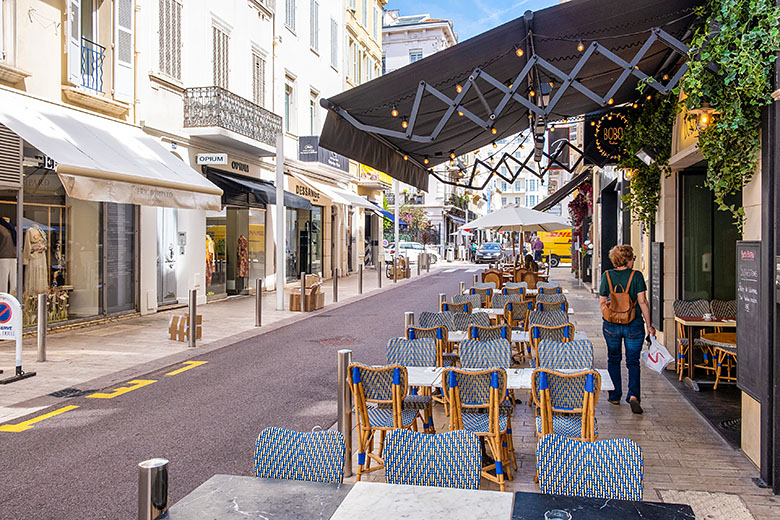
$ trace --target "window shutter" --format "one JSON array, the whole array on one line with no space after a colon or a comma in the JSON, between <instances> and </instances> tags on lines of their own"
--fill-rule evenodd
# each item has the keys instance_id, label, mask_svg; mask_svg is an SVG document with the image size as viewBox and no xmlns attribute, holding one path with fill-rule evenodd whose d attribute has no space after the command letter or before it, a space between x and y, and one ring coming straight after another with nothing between
<instances>
[{"instance_id":1,"label":"window shutter","mask_svg":"<svg viewBox=\"0 0 780 520\"><path fill-rule=\"evenodd\" d=\"M23 150L21 138L4 125L0 124L0 186L4 187L17 188L21 187L22 183L22 162Z\"/></svg>"},{"instance_id":2,"label":"window shutter","mask_svg":"<svg viewBox=\"0 0 780 520\"><path fill-rule=\"evenodd\" d=\"M331 19L331 64L334 68L338 68L338 25L335 19Z\"/></svg>"},{"instance_id":3,"label":"window shutter","mask_svg":"<svg viewBox=\"0 0 780 520\"><path fill-rule=\"evenodd\" d=\"M131 103L134 97L133 44L133 22L134 0L115 0L114 13L115 17L114 24L115 29L113 54L114 68L114 98L119 101Z\"/></svg>"},{"instance_id":4,"label":"window shutter","mask_svg":"<svg viewBox=\"0 0 780 520\"><path fill-rule=\"evenodd\" d=\"M253 93L254 103L262 107L265 103L265 60L260 56L256 54L253 54Z\"/></svg>"},{"instance_id":5,"label":"window shutter","mask_svg":"<svg viewBox=\"0 0 780 520\"><path fill-rule=\"evenodd\" d=\"M68 0L67 40L67 71L68 81L77 85L82 85L81 74L81 27L80 0Z\"/></svg>"},{"instance_id":6,"label":"window shutter","mask_svg":"<svg viewBox=\"0 0 780 520\"><path fill-rule=\"evenodd\" d=\"M159 5L159 68L161 72L173 78L181 81L181 3L176 0L160 0Z\"/></svg>"}]
</instances>

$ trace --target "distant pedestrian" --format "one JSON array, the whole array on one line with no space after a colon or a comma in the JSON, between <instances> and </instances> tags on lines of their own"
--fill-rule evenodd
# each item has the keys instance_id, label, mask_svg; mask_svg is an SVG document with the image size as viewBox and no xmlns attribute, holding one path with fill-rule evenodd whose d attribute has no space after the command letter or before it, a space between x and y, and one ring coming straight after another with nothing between
<instances>
[{"instance_id":1,"label":"distant pedestrian","mask_svg":"<svg viewBox=\"0 0 780 520\"><path fill-rule=\"evenodd\" d=\"M542 253L544 248L544 244L541 240L537 234L532 244L534 255L534 260L538 263L542 262Z\"/></svg>"},{"instance_id":2,"label":"distant pedestrian","mask_svg":"<svg viewBox=\"0 0 780 520\"><path fill-rule=\"evenodd\" d=\"M612 248L609 253L609 258L615 268L607 271L602 276L600 286L600 302L603 318L603 332L608 352L608 371L615 389L609 393L608 399L611 404L619 405L622 395L621 363L624 343L628 375L628 390L626 397L633 413L639 414L643 413L640 403L640 356L645 336L645 324L648 334L655 336L656 331L651 325L646 283L641 272L633 270L634 262L636 257L630 245L620 245ZM636 309L638 304L640 312Z\"/></svg>"},{"instance_id":3,"label":"distant pedestrian","mask_svg":"<svg viewBox=\"0 0 780 520\"><path fill-rule=\"evenodd\" d=\"M477 250L477 245L476 241L472 241L470 247L471 254L470 257L470 261L473 262L475 261L476 252Z\"/></svg>"}]
</instances>

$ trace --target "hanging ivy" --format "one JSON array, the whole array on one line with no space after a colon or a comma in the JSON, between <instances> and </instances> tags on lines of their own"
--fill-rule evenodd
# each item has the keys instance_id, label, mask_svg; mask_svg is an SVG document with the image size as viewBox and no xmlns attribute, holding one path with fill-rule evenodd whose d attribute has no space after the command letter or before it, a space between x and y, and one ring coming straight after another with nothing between
<instances>
[{"instance_id":1,"label":"hanging ivy","mask_svg":"<svg viewBox=\"0 0 780 520\"><path fill-rule=\"evenodd\" d=\"M671 144L674 120L678 110L677 94L673 93L666 96L656 95L628 113L628 123L625 129L620 157L617 167L630 172L630 190L624 197L623 201L635 219L644 224L646 231L654 224L660 200L661 176L670 174L669 161L671 154ZM651 148L656 154L655 162L648 165L635 155L643 148Z\"/></svg>"},{"instance_id":2,"label":"hanging ivy","mask_svg":"<svg viewBox=\"0 0 780 520\"><path fill-rule=\"evenodd\" d=\"M737 192L750 181L758 166L761 128L761 108L771 102L771 81L776 54L780 48L779 9L773 0L709 0L701 15L707 22L696 28L691 44L689 70L682 79L681 85L687 97L684 102L688 110L700 107L707 102L718 112L712 124L699 132L699 147L704 158L708 161L707 185L713 192L720 209L731 211L741 231L745 211L740 205L726 204L727 197ZM715 64L717 72L706 69L709 63Z\"/></svg>"}]
</instances>

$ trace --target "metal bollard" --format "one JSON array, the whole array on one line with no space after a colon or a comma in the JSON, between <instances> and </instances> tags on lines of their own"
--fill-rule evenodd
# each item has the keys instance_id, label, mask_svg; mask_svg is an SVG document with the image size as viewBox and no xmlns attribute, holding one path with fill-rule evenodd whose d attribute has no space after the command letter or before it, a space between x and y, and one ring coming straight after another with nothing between
<instances>
[{"instance_id":1,"label":"metal bollard","mask_svg":"<svg viewBox=\"0 0 780 520\"><path fill-rule=\"evenodd\" d=\"M333 273L333 303L338 302L338 288L339 270L334 268Z\"/></svg>"},{"instance_id":2,"label":"metal bollard","mask_svg":"<svg viewBox=\"0 0 780 520\"><path fill-rule=\"evenodd\" d=\"M363 265L362 263L358 265L358 294L363 294Z\"/></svg>"},{"instance_id":3,"label":"metal bollard","mask_svg":"<svg viewBox=\"0 0 780 520\"><path fill-rule=\"evenodd\" d=\"M397 284L398 278L398 264L397 257L393 257L393 262L394 266L393 271L393 282Z\"/></svg>"},{"instance_id":4,"label":"metal bollard","mask_svg":"<svg viewBox=\"0 0 780 520\"><path fill-rule=\"evenodd\" d=\"M426 272L429 273L430 271L430 254L426 253L425 252L426 260Z\"/></svg>"},{"instance_id":5,"label":"metal bollard","mask_svg":"<svg viewBox=\"0 0 780 520\"><path fill-rule=\"evenodd\" d=\"M300 279L300 289L301 297L300 301L301 307L301 312L306 312L305 299L305 285L306 273L302 271Z\"/></svg>"},{"instance_id":6,"label":"metal bollard","mask_svg":"<svg viewBox=\"0 0 780 520\"><path fill-rule=\"evenodd\" d=\"M351 394L348 382L348 368L352 361L352 350L346 349L338 350L338 364L337 368L338 380L338 394L337 405L338 413L337 426L339 431L343 434L345 446L344 471L344 477L348 477L352 475L352 413Z\"/></svg>"},{"instance_id":7,"label":"metal bollard","mask_svg":"<svg viewBox=\"0 0 780 520\"><path fill-rule=\"evenodd\" d=\"M197 289L190 289L189 308L189 344L188 346L192 348L196 347L197 325L196 321L197 315Z\"/></svg>"},{"instance_id":8,"label":"metal bollard","mask_svg":"<svg viewBox=\"0 0 780 520\"><path fill-rule=\"evenodd\" d=\"M439 293L438 298L439 296L439 310L442 311L443 305L446 301L446 293Z\"/></svg>"},{"instance_id":9,"label":"metal bollard","mask_svg":"<svg viewBox=\"0 0 780 520\"><path fill-rule=\"evenodd\" d=\"M465 282L459 282L459 294L464 294L466 290L465 286Z\"/></svg>"},{"instance_id":10,"label":"metal bollard","mask_svg":"<svg viewBox=\"0 0 780 520\"><path fill-rule=\"evenodd\" d=\"M144 461L138 464L139 471L138 476L138 520L155 520L168 509L168 467L169 461L161 458L157 458Z\"/></svg>"},{"instance_id":11,"label":"metal bollard","mask_svg":"<svg viewBox=\"0 0 780 520\"><path fill-rule=\"evenodd\" d=\"M415 326L414 325L414 313L412 312L405 312L404 315L404 327L405 331L409 327Z\"/></svg>"},{"instance_id":12,"label":"metal bollard","mask_svg":"<svg viewBox=\"0 0 780 520\"><path fill-rule=\"evenodd\" d=\"M257 278L256 281L256 302L255 309L255 327L261 327L262 323L262 288L263 282L261 278Z\"/></svg>"},{"instance_id":13,"label":"metal bollard","mask_svg":"<svg viewBox=\"0 0 780 520\"><path fill-rule=\"evenodd\" d=\"M474 284L479 283L479 276L476 274L474 274L473 277L473 282Z\"/></svg>"},{"instance_id":14,"label":"metal bollard","mask_svg":"<svg viewBox=\"0 0 780 520\"><path fill-rule=\"evenodd\" d=\"M37 332L38 362L46 362L46 340L48 321L48 294L42 293L38 294L37 325Z\"/></svg>"},{"instance_id":15,"label":"metal bollard","mask_svg":"<svg viewBox=\"0 0 780 520\"><path fill-rule=\"evenodd\" d=\"M382 261L377 265L378 281L378 288L382 289L382 281L383 275L384 261Z\"/></svg>"},{"instance_id":16,"label":"metal bollard","mask_svg":"<svg viewBox=\"0 0 780 520\"><path fill-rule=\"evenodd\" d=\"M419 257L418 255L417 266L417 276L419 277L421 274L421 264L423 260L423 258L421 254Z\"/></svg>"}]
</instances>

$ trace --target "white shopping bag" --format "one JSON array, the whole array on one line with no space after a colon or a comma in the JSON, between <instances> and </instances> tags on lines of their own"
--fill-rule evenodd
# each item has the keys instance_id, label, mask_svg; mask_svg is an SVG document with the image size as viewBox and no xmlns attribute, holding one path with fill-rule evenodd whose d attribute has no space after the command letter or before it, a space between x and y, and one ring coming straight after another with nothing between
<instances>
[{"instance_id":1,"label":"white shopping bag","mask_svg":"<svg viewBox=\"0 0 780 520\"><path fill-rule=\"evenodd\" d=\"M649 336L650 340L650 344L647 350L644 350L641 355L642 360L646 366L657 373L662 374L666 366L671 363L674 359L667 349L653 336Z\"/></svg>"}]
</instances>

